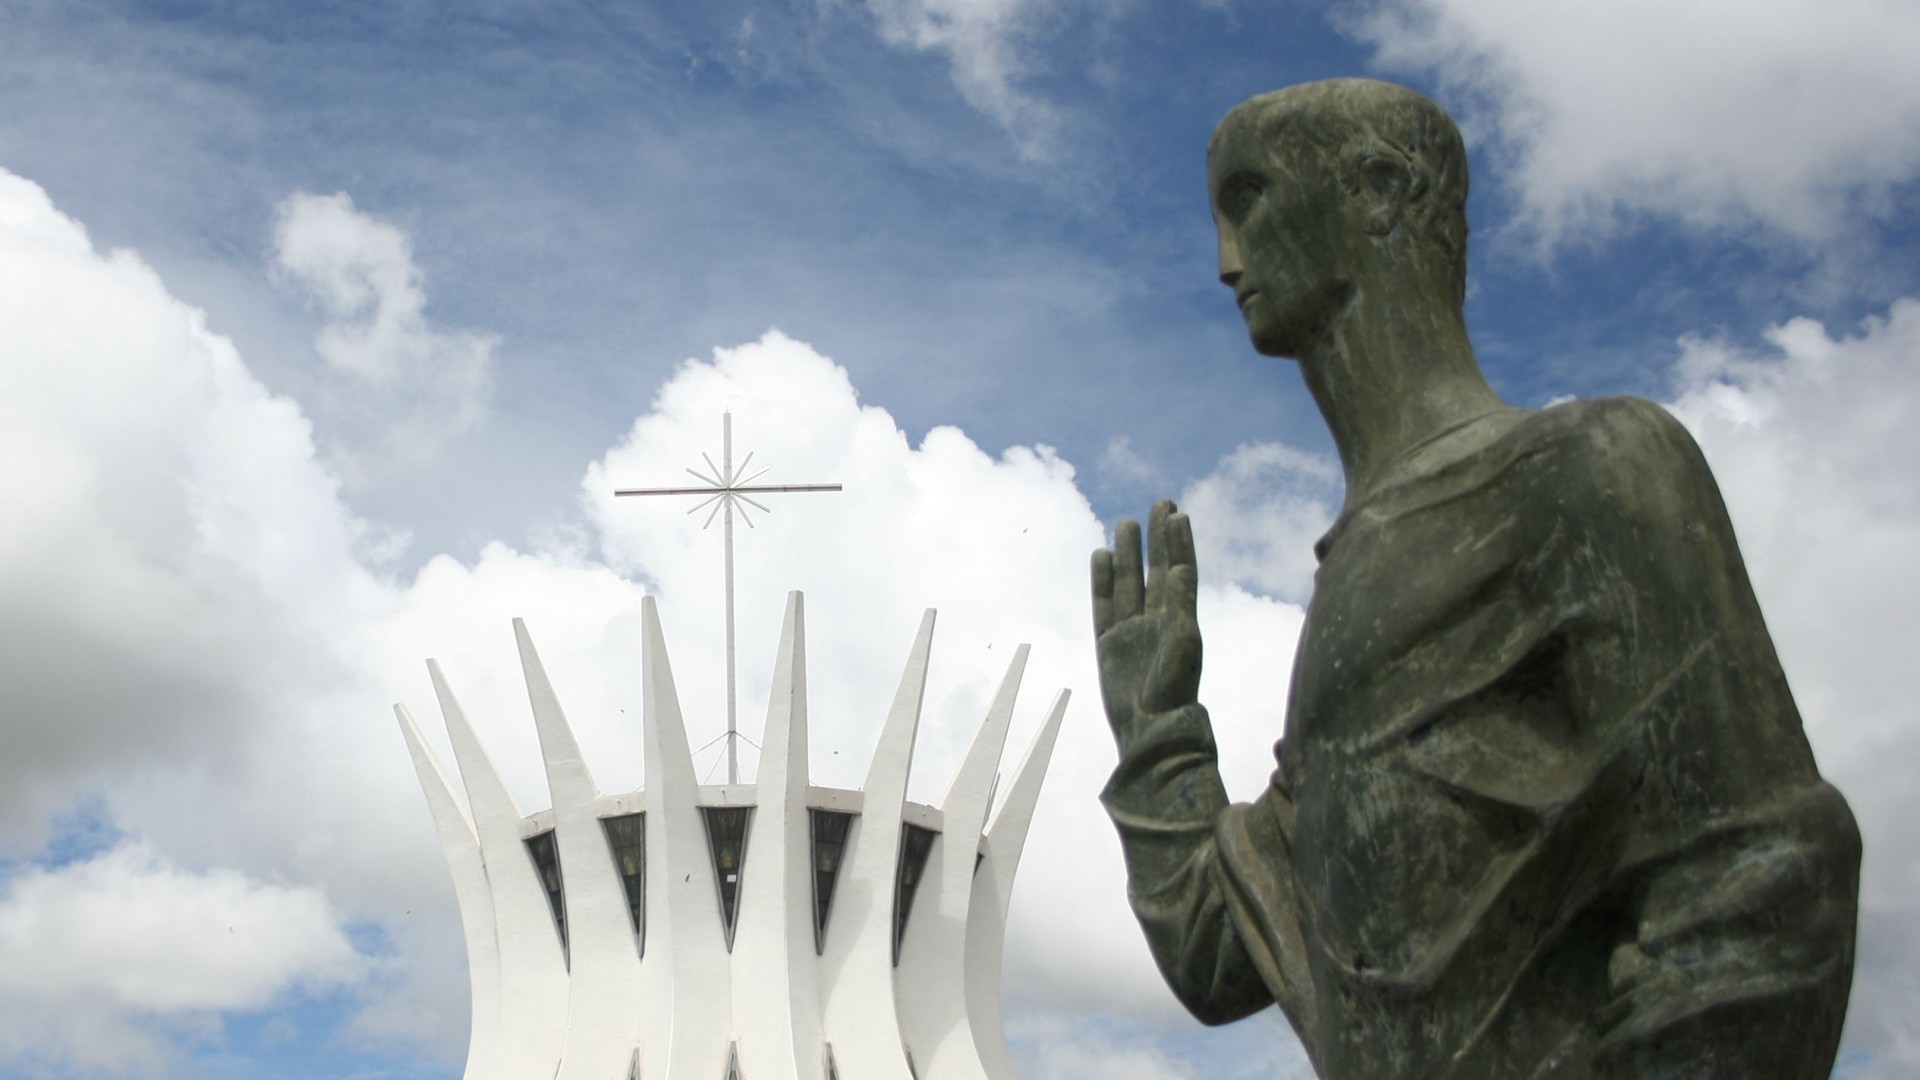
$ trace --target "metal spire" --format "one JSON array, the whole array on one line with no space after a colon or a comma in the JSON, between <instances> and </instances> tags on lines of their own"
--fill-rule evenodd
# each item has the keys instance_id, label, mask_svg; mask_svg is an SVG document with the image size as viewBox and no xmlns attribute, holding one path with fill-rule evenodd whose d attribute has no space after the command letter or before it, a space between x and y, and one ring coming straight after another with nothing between
<instances>
[{"instance_id":1,"label":"metal spire","mask_svg":"<svg viewBox=\"0 0 1920 1080\"><path fill-rule=\"evenodd\" d=\"M754 455L750 451L735 470L731 449L731 413L723 413L723 454L721 466L716 467L710 456L701 454L712 475L690 468L685 470L708 486L702 487L615 489L615 496L699 495L706 496L686 513L691 514L713 505L702 527L704 531L719 515L723 521L725 584L725 615L728 784L738 784L735 658L735 632L733 566L733 523L736 506L749 528L755 527L745 507L750 506L770 515L771 509L750 496L760 494L842 491L841 484L757 485L750 483L767 472L766 466L750 475L744 475Z\"/></svg>"}]
</instances>

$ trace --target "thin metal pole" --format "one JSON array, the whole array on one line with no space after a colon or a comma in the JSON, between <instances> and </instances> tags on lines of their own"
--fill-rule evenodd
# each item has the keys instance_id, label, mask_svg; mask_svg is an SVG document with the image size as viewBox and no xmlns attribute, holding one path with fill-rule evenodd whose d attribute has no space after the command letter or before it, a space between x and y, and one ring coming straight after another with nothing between
<instances>
[{"instance_id":1,"label":"thin metal pole","mask_svg":"<svg viewBox=\"0 0 1920 1080\"><path fill-rule=\"evenodd\" d=\"M736 700L733 547L733 499L724 499L725 616L727 703L727 740L728 784L738 784ZM730 487L734 482L731 449L731 416L729 412L723 414L723 481Z\"/></svg>"},{"instance_id":2,"label":"thin metal pole","mask_svg":"<svg viewBox=\"0 0 1920 1080\"><path fill-rule=\"evenodd\" d=\"M841 491L841 484L756 485L742 482L766 473L765 467L747 477L736 474L731 452L731 414L723 414L723 463L719 467L703 454L707 467L717 475L711 476L694 469L686 470L709 486L704 487L615 489L615 496L697 495L706 497L689 510L690 514L713 506L701 528L708 528L716 515L724 514L723 530L727 701L727 739L728 784L739 783L738 759L737 690L733 565L733 522L736 499L744 499L747 504L770 513L771 509L750 497L754 494L769 494ZM754 456L750 452L739 468L743 474ZM754 524L742 506L741 512L750 527Z\"/></svg>"}]
</instances>

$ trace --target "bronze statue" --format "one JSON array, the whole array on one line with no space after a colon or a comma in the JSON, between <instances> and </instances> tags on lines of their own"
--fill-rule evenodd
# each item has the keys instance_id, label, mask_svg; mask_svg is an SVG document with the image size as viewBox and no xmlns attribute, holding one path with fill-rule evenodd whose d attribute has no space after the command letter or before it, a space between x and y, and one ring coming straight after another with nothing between
<instances>
[{"instance_id":1,"label":"bronze statue","mask_svg":"<svg viewBox=\"0 0 1920 1080\"><path fill-rule=\"evenodd\" d=\"M1197 700L1201 656L1192 532L1169 502L1153 508L1143 575L1138 524L1121 523L1113 550L1094 554L1095 617L1103 694L1121 758L1103 799L1124 841L1131 902L1169 986L1203 1022L1226 1023L1278 1002L1321 1076L1341 1080L1468 1078L1810 1078L1830 1075L1851 985L1860 841L1846 801L1820 778L1707 465L1685 429L1653 403L1622 397L1527 411L1503 405L1481 375L1464 325L1466 159L1459 132L1443 111L1416 92L1365 79L1293 86L1241 104L1217 127L1207 156L1223 283L1233 290L1257 351L1296 360L1337 444L1347 481L1344 508L1324 538L1270 785L1252 805L1226 802L1207 713Z\"/></svg>"}]
</instances>

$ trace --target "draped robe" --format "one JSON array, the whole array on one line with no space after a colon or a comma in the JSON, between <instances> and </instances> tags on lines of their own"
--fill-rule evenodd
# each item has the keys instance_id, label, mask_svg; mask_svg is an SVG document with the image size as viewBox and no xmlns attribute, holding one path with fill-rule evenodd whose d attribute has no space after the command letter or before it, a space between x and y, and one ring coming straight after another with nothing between
<instances>
[{"instance_id":1,"label":"draped robe","mask_svg":"<svg viewBox=\"0 0 1920 1080\"><path fill-rule=\"evenodd\" d=\"M1413 452L1324 536L1271 783L1253 804L1227 804L1206 711L1197 704L1140 719L1102 798L1123 839L1132 904L1168 984L1198 1018L1226 1023L1277 1001L1322 1076L1334 1080L1512 1077L1826 1077L1833 1064L1851 978L1860 838L1846 802L1819 776L1712 476L1691 437L1661 408L1632 398L1486 416Z\"/></svg>"}]
</instances>

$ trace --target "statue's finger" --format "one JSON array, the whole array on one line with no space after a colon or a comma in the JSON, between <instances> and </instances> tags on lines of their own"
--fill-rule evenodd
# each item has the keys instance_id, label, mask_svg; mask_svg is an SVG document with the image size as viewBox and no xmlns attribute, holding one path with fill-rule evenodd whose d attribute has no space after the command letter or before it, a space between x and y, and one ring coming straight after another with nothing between
<instances>
[{"instance_id":1,"label":"statue's finger","mask_svg":"<svg viewBox=\"0 0 1920 1080\"><path fill-rule=\"evenodd\" d=\"M1124 520L1116 527L1113 551L1112 620L1118 622L1142 611L1144 595L1141 560L1141 530L1137 520Z\"/></svg>"},{"instance_id":2,"label":"statue's finger","mask_svg":"<svg viewBox=\"0 0 1920 1080\"><path fill-rule=\"evenodd\" d=\"M1184 513L1175 513L1167 522L1167 565L1192 568L1192 576L1197 583L1200 576L1200 561L1194 557L1194 522ZM1192 611L1192 604L1183 602L1183 611Z\"/></svg>"},{"instance_id":3,"label":"statue's finger","mask_svg":"<svg viewBox=\"0 0 1920 1080\"><path fill-rule=\"evenodd\" d=\"M1146 535L1146 573L1144 602L1147 610L1152 611L1159 610L1164 602L1164 581L1167 559L1166 524L1171 504L1163 500L1154 504L1150 512Z\"/></svg>"},{"instance_id":4,"label":"statue's finger","mask_svg":"<svg viewBox=\"0 0 1920 1080\"><path fill-rule=\"evenodd\" d=\"M1197 622L1197 573L1194 566L1190 563L1171 566L1166 575L1169 580L1166 590L1165 601L1170 609L1186 614Z\"/></svg>"},{"instance_id":5,"label":"statue's finger","mask_svg":"<svg viewBox=\"0 0 1920 1080\"><path fill-rule=\"evenodd\" d=\"M1168 519L1169 564L1192 566L1197 569L1197 561L1190 517L1183 513L1174 513Z\"/></svg>"},{"instance_id":6,"label":"statue's finger","mask_svg":"<svg viewBox=\"0 0 1920 1080\"><path fill-rule=\"evenodd\" d=\"M1112 552L1105 549L1095 550L1092 556L1092 588L1094 608L1094 624L1096 637L1104 633L1113 622L1113 593L1114 573Z\"/></svg>"},{"instance_id":7,"label":"statue's finger","mask_svg":"<svg viewBox=\"0 0 1920 1080\"><path fill-rule=\"evenodd\" d=\"M1149 564L1151 568L1160 568L1167 565L1167 556L1166 533L1168 521L1174 511L1174 504L1168 500L1162 500L1154 504L1150 513L1148 537L1149 541Z\"/></svg>"}]
</instances>

